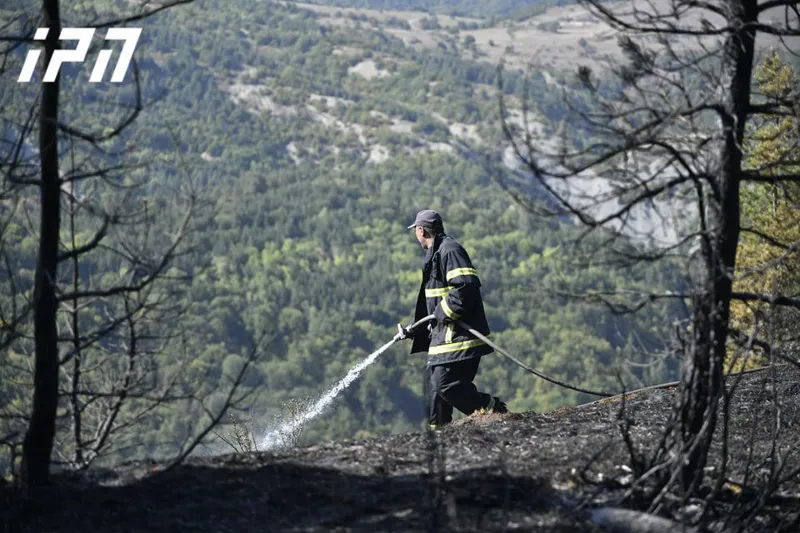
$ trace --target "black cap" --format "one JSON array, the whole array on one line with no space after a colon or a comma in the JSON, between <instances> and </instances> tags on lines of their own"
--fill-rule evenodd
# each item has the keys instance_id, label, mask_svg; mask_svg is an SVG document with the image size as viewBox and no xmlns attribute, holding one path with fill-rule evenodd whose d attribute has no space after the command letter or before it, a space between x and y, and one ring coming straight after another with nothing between
<instances>
[{"instance_id":1,"label":"black cap","mask_svg":"<svg viewBox=\"0 0 800 533\"><path fill-rule=\"evenodd\" d=\"M407 227L410 229L416 226L419 226L431 228L439 228L443 227L442 218L438 212L431 210L421 210L416 216L414 223Z\"/></svg>"}]
</instances>

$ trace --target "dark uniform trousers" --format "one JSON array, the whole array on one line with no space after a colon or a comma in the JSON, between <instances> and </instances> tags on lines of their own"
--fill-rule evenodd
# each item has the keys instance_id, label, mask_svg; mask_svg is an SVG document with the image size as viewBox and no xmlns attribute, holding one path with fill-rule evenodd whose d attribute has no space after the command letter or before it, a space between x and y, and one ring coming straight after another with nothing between
<instances>
[{"instance_id":1,"label":"dark uniform trousers","mask_svg":"<svg viewBox=\"0 0 800 533\"><path fill-rule=\"evenodd\" d=\"M424 389L428 419L429 424L438 426L452 422L453 407L467 415L485 407L491 402L491 395L479 392L473 382L480 364L480 356L469 359L450 363L426 366Z\"/></svg>"}]
</instances>

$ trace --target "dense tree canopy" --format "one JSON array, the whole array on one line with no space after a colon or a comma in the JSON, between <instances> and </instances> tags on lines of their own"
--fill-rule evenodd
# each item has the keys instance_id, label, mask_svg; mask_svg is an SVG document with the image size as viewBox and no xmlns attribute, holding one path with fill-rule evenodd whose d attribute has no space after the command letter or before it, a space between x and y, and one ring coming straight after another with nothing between
<instances>
[{"instance_id":1,"label":"dense tree canopy","mask_svg":"<svg viewBox=\"0 0 800 533\"><path fill-rule=\"evenodd\" d=\"M144 184L126 200L146 202L166 233L176 220L163 198L190 174L205 212L191 228L195 254L176 261L173 267L191 280L177 292L189 311L181 320L182 354L190 354L186 380L213 387L241 363L252 335L265 329L273 341L245 384L257 391L252 411L260 433L287 400L316 396L345 374L348 368L394 335L394 324L409 320L419 285L422 251L405 228L417 210L429 207L442 212L448 232L465 245L480 273L488 317L496 342L544 372L593 389L616 389L620 374L629 387L674 376L675 362L649 360L646 351L664 351L663 334L679 314L667 301L632 319L563 296L576 290L674 286L676 275L667 264L615 271L600 254L579 260L578 234L568 220L539 220L524 213L480 166L460 156L453 140L462 139L480 154L501 152L496 69L443 50L417 50L377 30L357 32L320 26L313 12L288 5L239 0L220 10L206 1L152 18L143 32L139 52L143 98L148 105L125 137L104 148L106 165L123 160L130 166L119 181ZM308 440L403 431L417 428L421 419L422 361L410 358L404 345L384 355L337 403L337 408L308 426ZM591 398L538 381L497 357L487 357L479 375L478 384L508 400L512 410L543 410ZM88 73L74 68L63 79L62 113L73 123L96 129L114 122L116 104L132 101L132 87L83 83ZM35 188L17 189L22 206L3 236L22 293L30 288L35 257L35 229L24 221L36 212ZM190 429L191 413L165 412L138 433L142 441L124 448L113 458L166 454ZM23 121L35 89L5 82L0 88L4 132L10 133ZM539 112L556 116L564 110L558 94L536 73L528 82ZM16 373L2 378L0 405L6 412L25 412L28 398ZM112 256L98 254L85 267L85 283L94 275L120 271ZM2 356L2 372L23 372L27 353L14 346ZM523 90L521 79L507 74L503 87L509 102L519 101ZM160 356L164 371L180 368L185 358L166 353ZM360 76L357 66L373 65L383 76ZM602 234L581 241L596 250ZM63 154L62 158L76 157L97 158L97 153Z\"/></svg>"}]
</instances>

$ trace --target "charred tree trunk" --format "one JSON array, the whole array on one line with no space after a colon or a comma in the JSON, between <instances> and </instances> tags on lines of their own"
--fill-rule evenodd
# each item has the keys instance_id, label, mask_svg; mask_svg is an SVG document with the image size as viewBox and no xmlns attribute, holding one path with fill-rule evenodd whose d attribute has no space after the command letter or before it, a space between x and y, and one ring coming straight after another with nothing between
<instances>
[{"instance_id":1,"label":"charred tree trunk","mask_svg":"<svg viewBox=\"0 0 800 533\"><path fill-rule=\"evenodd\" d=\"M39 248L35 273L33 301L35 353L33 402L29 428L25 437L21 470L23 483L29 487L48 483L50 461L53 445L58 397L59 368L56 317L57 305L55 286L57 270L60 226L60 184L57 137L60 75L51 83L42 82L39 141L41 169L41 202ZM43 0L44 22L50 30L45 41L45 65L49 64L54 51L59 48L60 25L59 0Z\"/></svg>"},{"instance_id":2,"label":"charred tree trunk","mask_svg":"<svg viewBox=\"0 0 800 533\"><path fill-rule=\"evenodd\" d=\"M739 192L742 169L744 130L749 111L752 70L755 42L755 31L752 26L758 19L758 0L738 0L727 4L729 25L737 30L728 37L723 56L723 83L727 83L727 87L721 87L725 94L720 115L723 131L720 158L719 174L712 183L706 214L708 227L703 245L707 282L702 295L695 302L693 325L694 342L693 351L682 372L683 407L681 414L681 442L687 455L683 464L682 481L684 490L690 491L701 482L716 423L717 405L723 383L723 365L725 357L729 310L739 233Z\"/></svg>"}]
</instances>

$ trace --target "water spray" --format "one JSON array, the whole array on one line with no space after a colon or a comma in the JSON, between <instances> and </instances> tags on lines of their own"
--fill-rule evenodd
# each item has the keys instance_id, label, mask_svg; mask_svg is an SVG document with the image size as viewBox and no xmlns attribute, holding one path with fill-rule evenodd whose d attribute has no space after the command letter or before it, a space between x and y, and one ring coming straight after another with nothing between
<instances>
[{"instance_id":1,"label":"water spray","mask_svg":"<svg viewBox=\"0 0 800 533\"><path fill-rule=\"evenodd\" d=\"M348 373L318 400L301 414L294 419L267 433L263 438L258 449L266 451L286 445L287 437L291 435L300 427L323 412L341 392L359 377L362 371L376 361L378 357L395 343L424 324L434 319L434 315L429 315L408 326L404 331L400 331L388 342L379 348L358 364L350 369Z\"/></svg>"}]
</instances>

